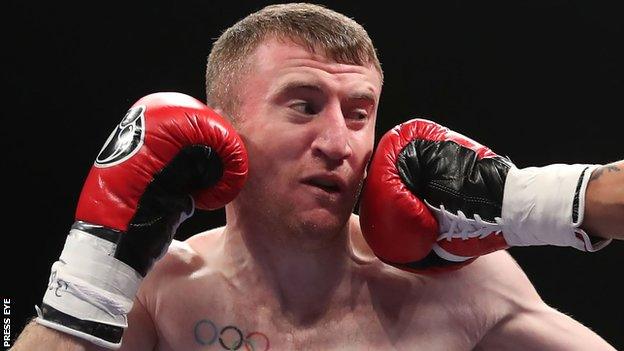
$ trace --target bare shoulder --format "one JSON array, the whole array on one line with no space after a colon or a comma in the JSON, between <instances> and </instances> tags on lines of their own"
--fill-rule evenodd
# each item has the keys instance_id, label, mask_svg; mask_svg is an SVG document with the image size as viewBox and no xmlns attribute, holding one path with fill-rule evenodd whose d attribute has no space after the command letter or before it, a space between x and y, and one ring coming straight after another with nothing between
<instances>
[{"instance_id":1,"label":"bare shoulder","mask_svg":"<svg viewBox=\"0 0 624 351\"><path fill-rule=\"evenodd\" d=\"M163 257L156 262L146 277L144 283L149 283L151 281L159 281L164 278L169 279L177 277L175 276L183 277L187 276L205 267L207 263L206 260L210 258L206 253L211 252L210 247L216 245L217 238L222 231L222 228L217 228L212 230L200 233L192 236L184 241L173 240Z\"/></svg>"},{"instance_id":2,"label":"bare shoulder","mask_svg":"<svg viewBox=\"0 0 624 351\"><path fill-rule=\"evenodd\" d=\"M413 310L425 311L431 309L432 313L428 315L428 319L435 317L441 323L458 326L458 330L465 330L467 339L478 341L495 325L504 319L524 309L544 304L524 271L507 251L501 250L480 257L470 264L458 270L433 274L414 274L385 264L376 258L364 239L362 235L357 215L350 218L350 236L352 249L366 274L372 299L379 297L394 310L408 311ZM420 318L413 318L412 321L419 322Z\"/></svg>"},{"instance_id":3,"label":"bare shoulder","mask_svg":"<svg viewBox=\"0 0 624 351\"><path fill-rule=\"evenodd\" d=\"M447 291L451 291L469 296L478 293L485 296L493 295L498 297L502 293L507 293L507 296L518 296L523 298L540 299L525 273L509 253L503 250L479 257L472 263L458 270L434 275L425 275L409 273L384 264L376 258L373 252L367 244L362 233L357 215L352 215L349 221L350 228L349 234L352 251L359 261L371 264L370 271L383 279L397 279L414 286L419 294L423 291L432 291L435 295L443 294ZM502 300L491 297L491 301ZM420 286L425 284L425 288Z\"/></svg>"},{"instance_id":4,"label":"bare shoulder","mask_svg":"<svg viewBox=\"0 0 624 351\"><path fill-rule=\"evenodd\" d=\"M443 296L452 292L456 297L480 295L491 299L490 295L499 296L505 292L505 301L510 297L518 296L524 298L540 299L528 277L509 253L505 251L498 251L480 257L470 264L458 270L432 274L415 274L384 264L377 260L382 268L378 270L378 274L401 277L418 285L422 284L426 286L417 289L431 290L436 296ZM492 300L497 301L501 298Z\"/></svg>"},{"instance_id":5,"label":"bare shoulder","mask_svg":"<svg viewBox=\"0 0 624 351\"><path fill-rule=\"evenodd\" d=\"M472 327L474 340L480 340L493 328L501 322L525 310L534 309L545 305L527 276L518 264L507 251L499 251L480 257L470 264L456 271L433 277L435 288L432 289L438 298L445 300L449 310L458 312L457 316L468 326Z\"/></svg>"},{"instance_id":6,"label":"bare shoulder","mask_svg":"<svg viewBox=\"0 0 624 351\"><path fill-rule=\"evenodd\" d=\"M153 267L152 272L161 274L165 272L172 273L180 270L185 271L192 270L196 267L201 265L202 258L197 251L187 242L173 240L166 253Z\"/></svg>"},{"instance_id":7,"label":"bare shoulder","mask_svg":"<svg viewBox=\"0 0 624 351\"><path fill-rule=\"evenodd\" d=\"M159 331L158 337L162 342L163 336L159 334L166 330L177 330L193 309L207 310L210 305L203 293L207 286L216 290L218 284L215 284L212 262L217 250L209 250L214 245L220 230L216 229L211 231L197 234L183 241L174 240L169 246L165 254L157 261L141 283L138 293L135 306L129 316L134 325L145 326L149 320L154 324L155 330ZM132 333L144 332L145 327L134 327ZM140 336L133 340L140 340L144 337Z\"/></svg>"},{"instance_id":8,"label":"bare shoulder","mask_svg":"<svg viewBox=\"0 0 624 351\"><path fill-rule=\"evenodd\" d=\"M438 295L443 294L447 291L452 291L460 296L469 296L477 293L484 296L499 296L503 293L510 297L516 296L526 299L540 299L525 273L509 253L503 250L479 257L472 263L458 270L432 275L423 275L406 272L384 264L376 258L373 252L367 244L359 224L359 217L353 213L349 221L350 228L349 233L351 248L358 261L371 264L370 271L375 275L383 279L397 279L407 284L415 286L418 294L429 290ZM491 301L503 300L490 297Z\"/></svg>"},{"instance_id":9,"label":"bare shoulder","mask_svg":"<svg viewBox=\"0 0 624 351\"><path fill-rule=\"evenodd\" d=\"M469 292L471 288L481 293L488 292L492 292L496 294L505 293L504 296L511 297L518 296L524 298L540 299L538 295L529 279L520 266L507 251L497 251L487 255L481 256L472 263L461 269L446 275L441 278L442 280L449 279L454 280L458 283L470 287Z\"/></svg>"},{"instance_id":10,"label":"bare shoulder","mask_svg":"<svg viewBox=\"0 0 624 351\"><path fill-rule=\"evenodd\" d=\"M383 269L387 275L400 276L404 281L404 285L410 288L401 290L420 304L419 308L430 308L436 311L436 317L449 325L456 325L458 331L463 330L467 339L478 341L493 327L501 321L523 309L544 304L527 276L518 264L507 251L498 251L493 253L480 257L470 264L458 270L430 275L414 274L407 272L396 272L396 268L387 266Z\"/></svg>"},{"instance_id":11,"label":"bare shoulder","mask_svg":"<svg viewBox=\"0 0 624 351\"><path fill-rule=\"evenodd\" d=\"M495 322L512 314L528 305L542 304L541 299L527 276L519 265L507 251L497 251L487 255L481 256L472 263L456 271L445 273L432 277L438 294L443 297L451 290L459 303L470 302L483 318L491 322Z\"/></svg>"},{"instance_id":12,"label":"bare shoulder","mask_svg":"<svg viewBox=\"0 0 624 351\"><path fill-rule=\"evenodd\" d=\"M425 330L427 335L436 335L439 331L431 327L443 325L454 331L453 337L446 340L459 348L471 348L477 345L488 332L503 320L527 306L544 305L526 275L509 253L502 250L479 258L472 263L456 271L433 274L417 274L401 270L377 260L370 260L367 265L360 266L366 273L366 284L377 315L382 321L393 320L402 325L409 325L414 333L413 337L423 337L419 333Z\"/></svg>"},{"instance_id":13,"label":"bare shoulder","mask_svg":"<svg viewBox=\"0 0 624 351\"><path fill-rule=\"evenodd\" d=\"M184 243L186 244L196 252L204 256L210 254L210 252L214 252L214 248L219 245L219 241L222 237L225 227L219 227L199 233L188 238Z\"/></svg>"}]
</instances>

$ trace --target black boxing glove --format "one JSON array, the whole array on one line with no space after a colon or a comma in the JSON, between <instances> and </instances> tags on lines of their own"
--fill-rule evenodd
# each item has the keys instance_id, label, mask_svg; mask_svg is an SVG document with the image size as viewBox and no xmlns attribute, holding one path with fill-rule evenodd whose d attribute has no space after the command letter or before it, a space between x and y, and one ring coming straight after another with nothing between
<instances>
[{"instance_id":1,"label":"black boxing glove","mask_svg":"<svg viewBox=\"0 0 624 351\"><path fill-rule=\"evenodd\" d=\"M40 324L88 340L97 345L109 348L119 348L123 332L127 325L127 316L140 283L155 261L164 254L181 222L192 215L195 206L202 209L218 209L233 199L241 189L247 174L247 155L242 141L229 123L201 102L189 96L178 93L157 93L146 96L135 103L109 138L99 154L84 184L77 207L75 222L72 226L59 260L52 265L49 284L36 320Z\"/></svg>"}]
</instances>

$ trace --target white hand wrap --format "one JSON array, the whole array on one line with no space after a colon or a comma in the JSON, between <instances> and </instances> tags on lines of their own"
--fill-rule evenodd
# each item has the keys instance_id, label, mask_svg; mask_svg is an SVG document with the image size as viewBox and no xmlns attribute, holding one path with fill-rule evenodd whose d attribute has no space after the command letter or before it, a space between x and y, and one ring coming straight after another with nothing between
<instances>
[{"instance_id":1,"label":"white hand wrap","mask_svg":"<svg viewBox=\"0 0 624 351\"><path fill-rule=\"evenodd\" d=\"M51 274L49 284L43 299L43 303L63 313L81 320L105 324L111 326L123 328L127 328L127 313L131 310L134 298L142 278L135 270L112 256L115 250L116 244L79 230L72 229L67 238L59 260L52 265ZM37 307L39 317L35 320L41 324L87 340L97 345L109 348L119 348L121 343L114 343L44 318L41 312Z\"/></svg>"},{"instance_id":2,"label":"white hand wrap","mask_svg":"<svg viewBox=\"0 0 624 351\"><path fill-rule=\"evenodd\" d=\"M534 167L519 169L512 167L508 172L504 189L502 210L503 230L503 235L508 244L512 246L547 245L564 246L570 246L583 251L597 251L609 244L612 240L603 240L593 244L589 237L579 226L582 224L585 206L585 195L589 178L598 165L576 165L554 164L544 167ZM574 209L576 203L576 219Z\"/></svg>"}]
</instances>

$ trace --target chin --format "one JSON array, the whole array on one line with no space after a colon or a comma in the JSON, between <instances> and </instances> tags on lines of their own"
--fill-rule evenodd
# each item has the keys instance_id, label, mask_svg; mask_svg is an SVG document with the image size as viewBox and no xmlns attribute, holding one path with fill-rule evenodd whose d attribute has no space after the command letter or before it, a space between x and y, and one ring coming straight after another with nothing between
<instances>
[{"instance_id":1,"label":"chin","mask_svg":"<svg viewBox=\"0 0 624 351\"><path fill-rule=\"evenodd\" d=\"M297 223L298 231L310 238L314 238L323 241L340 234L344 229L349 219L349 213L345 214L339 214L331 212L326 209L318 209L304 214L298 218Z\"/></svg>"}]
</instances>

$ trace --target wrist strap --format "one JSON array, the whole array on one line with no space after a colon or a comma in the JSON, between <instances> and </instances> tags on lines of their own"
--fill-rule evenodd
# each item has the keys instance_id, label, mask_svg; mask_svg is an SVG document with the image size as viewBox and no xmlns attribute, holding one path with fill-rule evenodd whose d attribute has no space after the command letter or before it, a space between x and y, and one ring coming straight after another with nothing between
<instances>
[{"instance_id":1,"label":"wrist strap","mask_svg":"<svg viewBox=\"0 0 624 351\"><path fill-rule=\"evenodd\" d=\"M117 349L121 346L121 342L124 328L112 326L100 323L82 320L71 316L59 311L48 305L42 303L42 307L34 306L38 317L34 320L39 324L88 341L99 346L111 349Z\"/></svg>"},{"instance_id":2,"label":"wrist strap","mask_svg":"<svg viewBox=\"0 0 624 351\"><path fill-rule=\"evenodd\" d=\"M52 265L49 284L44 296L41 310L37 307L38 323L90 341L98 345L110 348L120 347L123 331L127 326L127 313L131 310L134 297L143 278L129 266L113 257L117 244L81 230L72 229L67 238L59 260Z\"/></svg>"},{"instance_id":3,"label":"wrist strap","mask_svg":"<svg viewBox=\"0 0 624 351\"><path fill-rule=\"evenodd\" d=\"M521 169L512 167L507 174L503 198L502 217L504 224L503 235L506 241L512 246L547 245L570 246L582 251L597 251L609 244L611 240L604 240L597 243L592 243L587 234L580 228L584 214L586 189L592 172L599 166L578 164L571 165L559 164L554 164L543 167L533 167Z\"/></svg>"}]
</instances>

